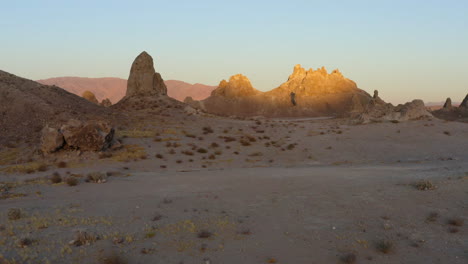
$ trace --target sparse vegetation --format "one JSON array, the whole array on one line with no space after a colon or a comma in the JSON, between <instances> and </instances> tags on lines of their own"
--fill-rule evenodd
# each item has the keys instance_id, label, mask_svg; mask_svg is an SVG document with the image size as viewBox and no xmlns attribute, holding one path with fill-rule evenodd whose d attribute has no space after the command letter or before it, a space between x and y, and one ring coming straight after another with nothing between
<instances>
[{"instance_id":1,"label":"sparse vegetation","mask_svg":"<svg viewBox=\"0 0 468 264\"><path fill-rule=\"evenodd\" d=\"M122 137L123 138L151 138L155 137L156 133L155 131L141 130L117 130L115 134L116 134L115 137L118 138Z\"/></svg>"},{"instance_id":2,"label":"sparse vegetation","mask_svg":"<svg viewBox=\"0 0 468 264\"><path fill-rule=\"evenodd\" d=\"M426 220L429 222L435 222L439 217L439 213L435 212L431 212L427 217Z\"/></svg>"},{"instance_id":3,"label":"sparse vegetation","mask_svg":"<svg viewBox=\"0 0 468 264\"><path fill-rule=\"evenodd\" d=\"M414 187L418 190L425 191L429 190L433 190L437 188L431 181L427 180L422 180L413 184Z\"/></svg>"},{"instance_id":4,"label":"sparse vegetation","mask_svg":"<svg viewBox=\"0 0 468 264\"><path fill-rule=\"evenodd\" d=\"M341 258L341 260L343 263L352 264L356 263L357 259L357 258L356 254L352 253L350 253L343 255Z\"/></svg>"},{"instance_id":5,"label":"sparse vegetation","mask_svg":"<svg viewBox=\"0 0 468 264\"><path fill-rule=\"evenodd\" d=\"M100 257L98 260L99 264L126 264L128 263L124 258L114 253L108 255Z\"/></svg>"},{"instance_id":6,"label":"sparse vegetation","mask_svg":"<svg viewBox=\"0 0 468 264\"><path fill-rule=\"evenodd\" d=\"M251 145L250 141L243 139L241 139L240 142L241 145L244 146L250 146Z\"/></svg>"},{"instance_id":7,"label":"sparse vegetation","mask_svg":"<svg viewBox=\"0 0 468 264\"><path fill-rule=\"evenodd\" d=\"M99 156L99 159L111 158L113 155L111 152L100 152L98 158Z\"/></svg>"},{"instance_id":8,"label":"sparse vegetation","mask_svg":"<svg viewBox=\"0 0 468 264\"><path fill-rule=\"evenodd\" d=\"M392 242L388 240L381 240L376 243L376 249L380 252L385 254L389 254L390 253L394 250L394 246L393 242Z\"/></svg>"},{"instance_id":9,"label":"sparse vegetation","mask_svg":"<svg viewBox=\"0 0 468 264\"><path fill-rule=\"evenodd\" d=\"M114 160L120 162L126 162L139 159L145 155L147 155L145 148L137 145L124 145L123 149L117 152L112 156L112 160Z\"/></svg>"},{"instance_id":10,"label":"sparse vegetation","mask_svg":"<svg viewBox=\"0 0 468 264\"><path fill-rule=\"evenodd\" d=\"M66 168L67 167L67 163L65 161L61 161L57 163L57 167L60 168Z\"/></svg>"},{"instance_id":11,"label":"sparse vegetation","mask_svg":"<svg viewBox=\"0 0 468 264\"><path fill-rule=\"evenodd\" d=\"M69 243L75 246L78 246L89 245L98 240L98 237L95 235L85 231L81 230L80 230L75 233L75 239Z\"/></svg>"},{"instance_id":12,"label":"sparse vegetation","mask_svg":"<svg viewBox=\"0 0 468 264\"><path fill-rule=\"evenodd\" d=\"M101 172L92 172L88 174L86 180L87 182L98 183L105 183L107 180L107 175Z\"/></svg>"},{"instance_id":13,"label":"sparse vegetation","mask_svg":"<svg viewBox=\"0 0 468 264\"><path fill-rule=\"evenodd\" d=\"M277 260L274 258L268 258L266 262L270 264L275 263L277 263Z\"/></svg>"},{"instance_id":14,"label":"sparse vegetation","mask_svg":"<svg viewBox=\"0 0 468 264\"><path fill-rule=\"evenodd\" d=\"M21 209L17 208L10 208L8 211L7 216L8 214L8 219L13 221L15 220L19 220L22 216L22 214Z\"/></svg>"},{"instance_id":15,"label":"sparse vegetation","mask_svg":"<svg viewBox=\"0 0 468 264\"><path fill-rule=\"evenodd\" d=\"M67 185L71 186L75 186L78 185L78 179L74 178L76 177L71 176L69 177L67 177L65 181Z\"/></svg>"},{"instance_id":16,"label":"sparse vegetation","mask_svg":"<svg viewBox=\"0 0 468 264\"><path fill-rule=\"evenodd\" d=\"M21 248L24 248L29 246L32 245L33 241L30 239L26 237L24 238L22 238L17 241L17 245Z\"/></svg>"},{"instance_id":17,"label":"sparse vegetation","mask_svg":"<svg viewBox=\"0 0 468 264\"><path fill-rule=\"evenodd\" d=\"M448 224L454 226L460 227L464 225L464 220L461 218L452 218L448 220Z\"/></svg>"},{"instance_id":18,"label":"sparse vegetation","mask_svg":"<svg viewBox=\"0 0 468 264\"><path fill-rule=\"evenodd\" d=\"M183 154L190 156L193 156L195 154L193 152L189 150L184 150L186 151L182 151L182 155Z\"/></svg>"},{"instance_id":19,"label":"sparse vegetation","mask_svg":"<svg viewBox=\"0 0 468 264\"><path fill-rule=\"evenodd\" d=\"M208 126L204 127L203 128L203 134L209 134L214 132L212 128Z\"/></svg>"},{"instance_id":20,"label":"sparse vegetation","mask_svg":"<svg viewBox=\"0 0 468 264\"><path fill-rule=\"evenodd\" d=\"M227 143L230 142L236 141L236 138L227 136L222 138L225 140L223 141Z\"/></svg>"},{"instance_id":21,"label":"sparse vegetation","mask_svg":"<svg viewBox=\"0 0 468 264\"><path fill-rule=\"evenodd\" d=\"M197 237L200 238L207 239L205 238L210 238L213 234L209 231L205 230L200 230L202 231L198 232Z\"/></svg>"},{"instance_id":22,"label":"sparse vegetation","mask_svg":"<svg viewBox=\"0 0 468 264\"><path fill-rule=\"evenodd\" d=\"M207 153L208 151L207 150L203 148L201 148L197 149L197 152L200 153Z\"/></svg>"},{"instance_id":23,"label":"sparse vegetation","mask_svg":"<svg viewBox=\"0 0 468 264\"><path fill-rule=\"evenodd\" d=\"M295 148L295 144L289 144L287 147L288 150L293 150Z\"/></svg>"},{"instance_id":24,"label":"sparse vegetation","mask_svg":"<svg viewBox=\"0 0 468 264\"><path fill-rule=\"evenodd\" d=\"M62 182L62 178L58 172L54 172L52 176L51 175L50 180L53 184L57 184Z\"/></svg>"}]
</instances>

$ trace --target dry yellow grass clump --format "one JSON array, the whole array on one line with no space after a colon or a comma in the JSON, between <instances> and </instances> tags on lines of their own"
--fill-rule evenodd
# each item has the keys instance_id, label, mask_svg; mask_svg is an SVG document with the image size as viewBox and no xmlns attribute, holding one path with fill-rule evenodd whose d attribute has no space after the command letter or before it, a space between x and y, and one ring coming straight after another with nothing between
<instances>
[{"instance_id":1,"label":"dry yellow grass clump","mask_svg":"<svg viewBox=\"0 0 468 264\"><path fill-rule=\"evenodd\" d=\"M125 145L122 149L115 153L114 154L111 158L112 160L120 162L125 162L134 160L143 159L147 157L147 152L146 154L145 148L138 145Z\"/></svg>"},{"instance_id":2,"label":"dry yellow grass clump","mask_svg":"<svg viewBox=\"0 0 468 264\"><path fill-rule=\"evenodd\" d=\"M125 137L132 138L151 138L156 136L156 132L155 131L145 130L119 130L117 131L116 132L116 137L119 138Z\"/></svg>"},{"instance_id":3,"label":"dry yellow grass clump","mask_svg":"<svg viewBox=\"0 0 468 264\"><path fill-rule=\"evenodd\" d=\"M48 165L44 163L40 162L27 162L29 163L20 164L16 165L8 166L4 168L0 169L0 172L11 173L31 173L39 171L47 171L48 167Z\"/></svg>"}]
</instances>

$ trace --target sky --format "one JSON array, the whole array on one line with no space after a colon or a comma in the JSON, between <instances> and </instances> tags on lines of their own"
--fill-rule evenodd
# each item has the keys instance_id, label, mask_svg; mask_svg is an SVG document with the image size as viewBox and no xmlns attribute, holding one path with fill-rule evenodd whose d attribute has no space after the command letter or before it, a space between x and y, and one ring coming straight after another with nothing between
<instances>
[{"instance_id":1,"label":"sky","mask_svg":"<svg viewBox=\"0 0 468 264\"><path fill-rule=\"evenodd\" d=\"M346 1L342 0L326 1L274 1L239 0L235 1L185 1L125 1L23 0L19 1L0 1L0 69L27 78L36 80L64 76L128 78L131 63L141 51L147 51L154 59L156 71L160 72L165 80L175 79L193 83L216 85L222 80L239 73L247 75L256 89L265 91L275 88L287 80L295 64L314 69L324 66L330 71L337 68L348 78L354 80L360 88L372 94L377 89L384 100L394 103L402 103L416 98L431 102L443 101L448 97L460 102L468 92L468 1L398 0Z\"/></svg>"}]
</instances>

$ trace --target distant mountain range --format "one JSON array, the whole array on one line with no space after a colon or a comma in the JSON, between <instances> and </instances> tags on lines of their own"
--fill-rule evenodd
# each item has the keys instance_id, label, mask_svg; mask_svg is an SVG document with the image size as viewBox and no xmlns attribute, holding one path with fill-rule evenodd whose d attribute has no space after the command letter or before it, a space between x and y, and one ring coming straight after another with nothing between
<instances>
[{"instance_id":1,"label":"distant mountain range","mask_svg":"<svg viewBox=\"0 0 468 264\"><path fill-rule=\"evenodd\" d=\"M93 92L98 100L101 101L106 98L110 99L112 103L116 103L125 96L127 85L127 80L119 78L114 78L110 77L106 78L67 77L56 77L58 78L53 78L38 80L39 83L47 85L55 85L77 95L81 96L86 90ZM174 80L169 80L164 82L168 89L168 95L177 100L182 101L189 96L196 100L202 100L210 96L211 92L217 87L201 84L190 84L182 81Z\"/></svg>"}]
</instances>

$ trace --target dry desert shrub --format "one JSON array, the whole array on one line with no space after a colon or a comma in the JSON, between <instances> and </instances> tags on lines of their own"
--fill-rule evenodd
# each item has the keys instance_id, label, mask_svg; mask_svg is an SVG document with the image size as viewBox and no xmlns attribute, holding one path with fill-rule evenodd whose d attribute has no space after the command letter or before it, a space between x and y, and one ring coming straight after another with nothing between
<instances>
[{"instance_id":1,"label":"dry desert shrub","mask_svg":"<svg viewBox=\"0 0 468 264\"><path fill-rule=\"evenodd\" d=\"M207 150L203 148L200 148L196 151L199 153L207 153L208 151Z\"/></svg>"},{"instance_id":2,"label":"dry desert shrub","mask_svg":"<svg viewBox=\"0 0 468 264\"><path fill-rule=\"evenodd\" d=\"M78 179L75 178L75 177L69 176L71 177L67 177L65 181L67 185L72 186L74 186L78 185Z\"/></svg>"},{"instance_id":3,"label":"dry desert shrub","mask_svg":"<svg viewBox=\"0 0 468 264\"><path fill-rule=\"evenodd\" d=\"M99 159L111 158L113 155L111 152L100 152L98 158L99 156Z\"/></svg>"},{"instance_id":4,"label":"dry desert shrub","mask_svg":"<svg viewBox=\"0 0 468 264\"><path fill-rule=\"evenodd\" d=\"M186 133L185 136L191 138L196 138L196 135L188 133Z\"/></svg>"},{"instance_id":5,"label":"dry desert shrub","mask_svg":"<svg viewBox=\"0 0 468 264\"><path fill-rule=\"evenodd\" d=\"M182 151L182 154L184 154L188 156L192 156L195 154L193 152L189 150L184 150L186 151Z\"/></svg>"},{"instance_id":6,"label":"dry desert shrub","mask_svg":"<svg viewBox=\"0 0 468 264\"><path fill-rule=\"evenodd\" d=\"M212 128L208 126L204 127L203 128L203 134L209 134L214 132Z\"/></svg>"},{"instance_id":7,"label":"dry desert shrub","mask_svg":"<svg viewBox=\"0 0 468 264\"><path fill-rule=\"evenodd\" d=\"M413 184L414 187L418 190L425 191L429 190L433 190L437 188L431 181L427 180L422 180Z\"/></svg>"},{"instance_id":8,"label":"dry desert shrub","mask_svg":"<svg viewBox=\"0 0 468 264\"><path fill-rule=\"evenodd\" d=\"M447 223L450 225L455 226L456 226L460 227L464 225L464 219L460 218L453 218L449 219Z\"/></svg>"},{"instance_id":9,"label":"dry desert shrub","mask_svg":"<svg viewBox=\"0 0 468 264\"><path fill-rule=\"evenodd\" d=\"M51 175L50 180L53 184L57 184L62 182L62 178L58 172L54 172L52 176Z\"/></svg>"},{"instance_id":10,"label":"dry desert shrub","mask_svg":"<svg viewBox=\"0 0 468 264\"><path fill-rule=\"evenodd\" d=\"M381 240L377 242L375 246L378 251L385 254L388 254L392 252L394 248L394 243L388 240Z\"/></svg>"},{"instance_id":11,"label":"dry desert shrub","mask_svg":"<svg viewBox=\"0 0 468 264\"><path fill-rule=\"evenodd\" d=\"M98 237L95 235L83 230L77 230L75 234L75 239L70 242L70 244L76 246L89 245L98 240Z\"/></svg>"},{"instance_id":12,"label":"dry desert shrub","mask_svg":"<svg viewBox=\"0 0 468 264\"><path fill-rule=\"evenodd\" d=\"M435 222L439 217L439 213L435 212L431 212L427 217L426 220L429 222Z\"/></svg>"},{"instance_id":13,"label":"dry desert shrub","mask_svg":"<svg viewBox=\"0 0 468 264\"><path fill-rule=\"evenodd\" d=\"M254 152L250 154L247 156L254 157L263 156L263 153L261 152Z\"/></svg>"},{"instance_id":14,"label":"dry desert shrub","mask_svg":"<svg viewBox=\"0 0 468 264\"><path fill-rule=\"evenodd\" d=\"M200 238L207 239L205 238L210 238L213 234L209 231L205 230L200 230L202 231L198 232L197 237Z\"/></svg>"},{"instance_id":15,"label":"dry desert shrub","mask_svg":"<svg viewBox=\"0 0 468 264\"><path fill-rule=\"evenodd\" d=\"M67 163L65 161L61 161L57 163L57 167L60 168L66 168L67 167Z\"/></svg>"},{"instance_id":16,"label":"dry desert shrub","mask_svg":"<svg viewBox=\"0 0 468 264\"><path fill-rule=\"evenodd\" d=\"M227 143L231 142L236 141L236 138L227 136L222 138L225 140L223 141Z\"/></svg>"},{"instance_id":17,"label":"dry desert shrub","mask_svg":"<svg viewBox=\"0 0 468 264\"><path fill-rule=\"evenodd\" d=\"M244 146L250 146L251 145L250 141L243 139L241 139L240 142L241 145Z\"/></svg>"},{"instance_id":18,"label":"dry desert shrub","mask_svg":"<svg viewBox=\"0 0 468 264\"><path fill-rule=\"evenodd\" d=\"M34 241L29 238L22 238L17 241L17 243L18 247L23 248L27 247L31 245L32 245L33 242Z\"/></svg>"},{"instance_id":19,"label":"dry desert shrub","mask_svg":"<svg viewBox=\"0 0 468 264\"><path fill-rule=\"evenodd\" d=\"M357 259L357 258L356 254L352 253L350 253L343 255L341 258L341 260L343 263L352 264L356 263Z\"/></svg>"},{"instance_id":20,"label":"dry desert shrub","mask_svg":"<svg viewBox=\"0 0 468 264\"><path fill-rule=\"evenodd\" d=\"M99 258L98 261L99 264L125 264L129 263L122 257L114 253L111 254L107 255L106 255Z\"/></svg>"},{"instance_id":21,"label":"dry desert shrub","mask_svg":"<svg viewBox=\"0 0 468 264\"><path fill-rule=\"evenodd\" d=\"M92 172L88 174L86 180L87 182L100 183L105 183L107 180L107 175L101 172Z\"/></svg>"},{"instance_id":22,"label":"dry desert shrub","mask_svg":"<svg viewBox=\"0 0 468 264\"><path fill-rule=\"evenodd\" d=\"M155 157L159 159L163 159L163 155L159 154L156 154Z\"/></svg>"},{"instance_id":23,"label":"dry desert shrub","mask_svg":"<svg viewBox=\"0 0 468 264\"><path fill-rule=\"evenodd\" d=\"M48 167L48 165L43 163L39 165L37 169L38 171L42 172L47 171Z\"/></svg>"},{"instance_id":24,"label":"dry desert shrub","mask_svg":"<svg viewBox=\"0 0 468 264\"><path fill-rule=\"evenodd\" d=\"M13 221L15 220L19 220L22 216L22 214L21 209L17 208L10 208L8 211L7 216L8 214L8 219Z\"/></svg>"}]
</instances>

